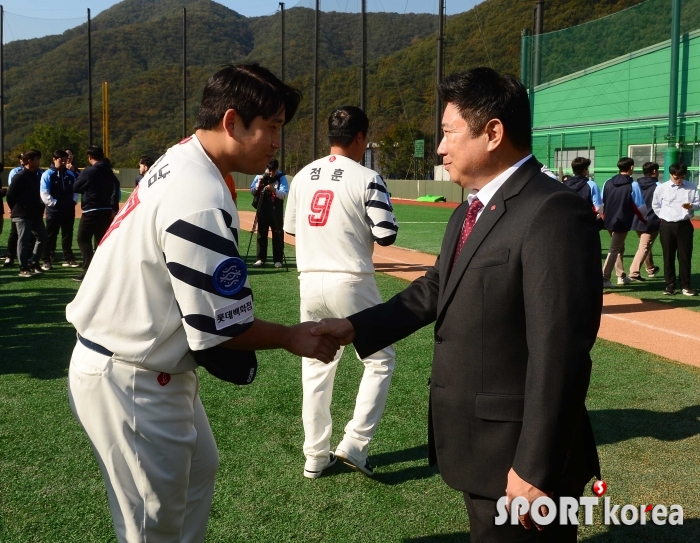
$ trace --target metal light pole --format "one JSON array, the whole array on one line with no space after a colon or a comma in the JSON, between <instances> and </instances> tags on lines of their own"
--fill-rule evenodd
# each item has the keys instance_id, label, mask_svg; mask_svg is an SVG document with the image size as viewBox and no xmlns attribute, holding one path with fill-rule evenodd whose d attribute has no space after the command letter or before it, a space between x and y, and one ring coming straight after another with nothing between
<instances>
[{"instance_id":1,"label":"metal light pole","mask_svg":"<svg viewBox=\"0 0 700 543\"><path fill-rule=\"evenodd\" d=\"M436 151L441 139L442 130L441 128L442 106L440 98L437 92L437 87L443 79L443 57L444 35L444 22L445 0L439 0L438 36L437 41L437 51L436 90L435 123L435 147ZM435 152L435 165L438 166L442 165L442 158Z\"/></svg>"},{"instance_id":2,"label":"metal light pole","mask_svg":"<svg viewBox=\"0 0 700 543\"><path fill-rule=\"evenodd\" d=\"M315 0L314 43L314 64L313 87L313 108L312 121L313 125L312 132L313 139L312 146L312 152L313 160L317 160L317 128L318 106L318 94L319 88L318 77L319 43L319 35L320 31L319 26L320 4L320 0Z\"/></svg>"},{"instance_id":3,"label":"metal light pole","mask_svg":"<svg viewBox=\"0 0 700 543\"><path fill-rule=\"evenodd\" d=\"M4 91L3 93L4 85L4 35L3 31L4 25L4 7L0 4L0 172L2 172L4 168L4 142L5 138L4 121Z\"/></svg>"},{"instance_id":4,"label":"metal light pole","mask_svg":"<svg viewBox=\"0 0 700 543\"><path fill-rule=\"evenodd\" d=\"M668 145L665 152L664 161L664 170L666 179L670 179L669 167L678 160L679 152L676 146L678 139L677 129L678 99L678 78L679 64L680 32L681 0L672 0L671 46L670 73L670 88L668 133L667 137Z\"/></svg>"},{"instance_id":5,"label":"metal light pole","mask_svg":"<svg viewBox=\"0 0 700 543\"><path fill-rule=\"evenodd\" d=\"M90 10L88 7L87 12L87 27L88 49L87 53L88 69L88 123L89 127L88 134L88 145L93 146L93 127L92 108L93 104L92 99L92 75L91 52L91 19Z\"/></svg>"},{"instance_id":6,"label":"metal light pole","mask_svg":"<svg viewBox=\"0 0 700 543\"><path fill-rule=\"evenodd\" d=\"M541 82L541 35L543 32L544 4L544 0L537 0L534 12L534 50L533 71L532 76L533 86L539 85Z\"/></svg>"},{"instance_id":7,"label":"metal light pole","mask_svg":"<svg viewBox=\"0 0 700 543\"><path fill-rule=\"evenodd\" d=\"M280 50L281 66L281 80L285 82L285 12L284 14L285 5L284 1L279 3L281 16L281 46ZM281 128L280 157L280 167L281 171L285 172L285 127L284 124Z\"/></svg>"},{"instance_id":8,"label":"metal light pole","mask_svg":"<svg viewBox=\"0 0 700 543\"><path fill-rule=\"evenodd\" d=\"M184 139L188 137L187 120L187 42L187 33L186 12L186 8L183 8L183 32L182 53L183 63L182 70L183 74L182 87L182 109L183 133L182 138Z\"/></svg>"}]
</instances>

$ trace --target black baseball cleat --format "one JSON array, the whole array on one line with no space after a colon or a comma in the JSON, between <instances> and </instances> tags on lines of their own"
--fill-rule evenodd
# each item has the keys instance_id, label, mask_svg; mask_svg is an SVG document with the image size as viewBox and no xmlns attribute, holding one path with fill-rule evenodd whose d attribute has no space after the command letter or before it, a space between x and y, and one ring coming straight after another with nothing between
<instances>
[{"instance_id":1,"label":"black baseball cleat","mask_svg":"<svg viewBox=\"0 0 700 543\"><path fill-rule=\"evenodd\" d=\"M631 274L628 276L631 281L636 282L643 282L646 280L639 274Z\"/></svg>"},{"instance_id":2,"label":"black baseball cleat","mask_svg":"<svg viewBox=\"0 0 700 543\"><path fill-rule=\"evenodd\" d=\"M364 463L357 460L348 455L348 453L340 449L337 449L335 455L339 459L354 470L362 473L369 477L373 477L374 473L373 468L367 458Z\"/></svg>"},{"instance_id":3,"label":"black baseball cleat","mask_svg":"<svg viewBox=\"0 0 700 543\"><path fill-rule=\"evenodd\" d=\"M664 295L675 295L675 288L668 285L664 291Z\"/></svg>"},{"instance_id":4,"label":"black baseball cleat","mask_svg":"<svg viewBox=\"0 0 700 543\"><path fill-rule=\"evenodd\" d=\"M72 280L78 282L82 282L85 276L85 274L84 273L72 278Z\"/></svg>"},{"instance_id":5,"label":"black baseball cleat","mask_svg":"<svg viewBox=\"0 0 700 543\"><path fill-rule=\"evenodd\" d=\"M315 471L304 469L304 477L312 479L318 478L322 476L324 471L336 464L337 460L333 452L329 452L329 461L327 465L323 469Z\"/></svg>"},{"instance_id":6,"label":"black baseball cleat","mask_svg":"<svg viewBox=\"0 0 700 543\"><path fill-rule=\"evenodd\" d=\"M656 277L660 270L660 267L658 266L654 266L654 267L651 271L647 270L647 273L648 277L652 278Z\"/></svg>"}]
</instances>

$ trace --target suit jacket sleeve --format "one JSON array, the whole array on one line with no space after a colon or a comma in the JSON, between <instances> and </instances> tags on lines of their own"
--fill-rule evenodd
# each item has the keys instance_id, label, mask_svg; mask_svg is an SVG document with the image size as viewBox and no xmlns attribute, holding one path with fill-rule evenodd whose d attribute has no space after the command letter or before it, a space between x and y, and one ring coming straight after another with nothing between
<instances>
[{"instance_id":1,"label":"suit jacket sleeve","mask_svg":"<svg viewBox=\"0 0 700 543\"><path fill-rule=\"evenodd\" d=\"M403 291L384 303L362 311L348 317L356 332L355 347L359 356L364 358L395 342L408 336L436 320L439 285L439 263L440 257L438 256L435 265L428 270L424 276L414 281Z\"/></svg>"},{"instance_id":2,"label":"suit jacket sleeve","mask_svg":"<svg viewBox=\"0 0 700 543\"><path fill-rule=\"evenodd\" d=\"M542 490L550 490L566 467L569 450L582 415L591 372L590 350L596 340L602 307L602 277L600 269L600 240L593 215L585 202L571 192L556 192L545 199L536 212L524 238L522 252L523 285L527 343L529 352L526 376L523 424L512 467L520 477Z\"/></svg>"}]
</instances>

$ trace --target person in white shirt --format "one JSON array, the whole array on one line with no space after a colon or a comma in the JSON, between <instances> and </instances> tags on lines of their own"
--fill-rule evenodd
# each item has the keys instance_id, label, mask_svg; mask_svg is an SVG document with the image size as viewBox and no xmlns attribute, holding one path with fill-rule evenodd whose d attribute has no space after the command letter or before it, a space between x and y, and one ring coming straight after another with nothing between
<instances>
[{"instance_id":1,"label":"person in white shirt","mask_svg":"<svg viewBox=\"0 0 700 543\"><path fill-rule=\"evenodd\" d=\"M687 165L680 163L669 166L670 181L658 185L653 195L652 206L654 212L660 220L659 236L663 252L665 287L664 295L674 295L676 287L676 272L675 267L676 253L678 258L680 281L683 295L690 296L696 295L690 284L694 229L690 221L696 211L700 209L700 202L696 185L685 180L687 173Z\"/></svg>"},{"instance_id":2,"label":"person in white shirt","mask_svg":"<svg viewBox=\"0 0 700 543\"><path fill-rule=\"evenodd\" d=\"M86 432L104 476L117 539L121 542L168 541L204 542L219 460L216 444L198 393L199 384L196 369L200 364L217 376L242 385L252 381L257 365L253 350L283 348L295 354L331 361L339 343L326 337L319 342L309 334L314 322L287 327L255 318L253 296L238 248L239 217L223 178L230 171L253 173L261 170L280 146L279 128L292 118L302 96L256 64L224 67L207 81L193 134L171 148L153 164L105 233L75 299L66 308L67 319L76 327L78 337L69 368L69 397L72 411Z\"/></svg>"},{"instance_id":3,"label":"person in white shirt","mask_svg":"<svg viewBox=\"0 0 700 543\"><path fill-rule=\"evenodd\" d=\"M329 118L330 155L309 164L296 175L291 185L283 230L296 237L296 257L300 281L301 319L318 321L327 317L344 317L382 302L375 282L372 255L375 242L383 246L391 245L396 239L398 227L384 182L379 174L359 164L367 146L369 123L366 115L359 107L345 106L334 111ZM369 476L373 476L373 469L368 459L368 445L376 430L384 410L395 361L394 346L389 346L361 360L365 367L358 394L353 419L345 426L345 435L333 454L330 450L332 423L330 409L335 374L343 349L339 349L331 363L326 365L310 356L302 358L303 409L302 414L305 436L303 451L306 458L303 476L316 479L339 458L351 467Z\"/></svg>"}]
</instances>

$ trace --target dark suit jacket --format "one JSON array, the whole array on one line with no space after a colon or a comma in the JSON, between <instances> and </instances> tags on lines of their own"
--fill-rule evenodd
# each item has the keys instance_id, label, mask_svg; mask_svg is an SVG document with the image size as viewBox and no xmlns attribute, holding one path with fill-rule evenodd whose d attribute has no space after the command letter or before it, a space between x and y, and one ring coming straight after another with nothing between
<instances>
[{"instance_id":1,"label":"dark suit jacket","mask_svg":"<svg viewBox=\"0 0 700 543\"><path fill-rule=\"evenodd\" d=\"M496 499L504 495L511 466L521 478L541 489L555 491L583 484L599 472L598 457L589 420L584 404L591 371L590 351L596 339L602 306L601 250L598 229L588 204L576 193L541 172L534 157L517 169L486 205L452 270L453 257L468 204L459 206L448 223L439 258L429 271L389 301L349 317L357 334L354 345L363 358L435 321L434 350L430 388L429 447L446 483L456 489Z\"/></svg>"}]
</instances>

